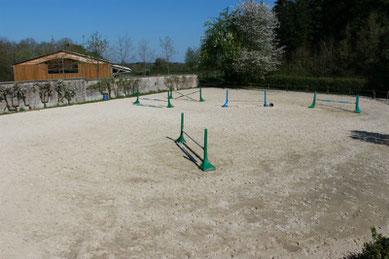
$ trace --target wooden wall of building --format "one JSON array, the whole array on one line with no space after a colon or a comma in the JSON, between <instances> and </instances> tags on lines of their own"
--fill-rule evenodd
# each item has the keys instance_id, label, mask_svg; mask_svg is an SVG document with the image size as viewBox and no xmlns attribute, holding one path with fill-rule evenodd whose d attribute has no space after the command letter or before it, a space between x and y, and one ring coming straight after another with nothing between
<instances>
[{"instance_id":1,"label":"wooden wall of building","mask_svg":"<svg viewBox=\"0 0 389 259\"><path fill-rule=\"evenodd\" d=\"M107 78L112 77L112 69L111 64L105 63L98 64L84 63L78 63L78 73L71 73L49 74L48 71L48 65L44 63L40 64L33 64L25 65L21 64L17 65L14 65L14 77L15 81L23 81L46 80L64 79L79 78L94 79L103 78Z\"/></svg>"}]
</instances>

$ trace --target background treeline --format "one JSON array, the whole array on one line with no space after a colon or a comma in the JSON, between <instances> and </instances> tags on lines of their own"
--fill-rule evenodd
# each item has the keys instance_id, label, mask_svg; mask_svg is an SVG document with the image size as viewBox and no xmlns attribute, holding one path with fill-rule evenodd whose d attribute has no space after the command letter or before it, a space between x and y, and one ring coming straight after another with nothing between
<instances>
[{"instance_id":1,"label":"background treeline","mask_svg":"<svg viewBox=\"0 0 389 259\"><path fill-rule=\"evenodd\" d=\"M352 0L342 1L320 0L280 0L275 3L274 10L278 18L280 25L277 31L277 38L280 45L285 47L281 69L278 73L297 76L336 77L349 77L366 79L366 88L381 91L389 90L389 1L383 0Z\"/></svg>"},{"instance_id":2,"label":"background treeline","mask_svg":"<svg viewBox=\"0 0 389 259\"><path fill-rule=\"evenodd\" d=\"M236 19L236 10L245 5L238 5L238 8L226 9L210 23L206 23L207 29L203 38L200 48L191 48L187 50L186 61L189 67L203 72L218 68L223 75L220 79L229 84L245 85L249 84L300 90L325 90L331 92L354 93L380 93L385 96L389 88L389 0L349 0L345 1L323 0L278 0L272 8L278 22L275 32L274 44L283 50L277 70L269 71L265 77L254 77L255 73L240 73L234 70L235 76L227 69L232 67L241 53L233 52L241 47L248 41L246 35L240 33ZM246 0L245 2L255 7L254 0ZM203 58L213 50L211 58ZM243 14L249 13L251 9L247 8ZM259 27L254 24L251 28ZM256 37L260 37L260 31ZM254 20L247 15L248 19Z\"/></svg>"},{"instance_id":3,"label":"background treeline","mask_svg":"<svg viewBox=\"0 0 389 259\"><path fill-rule=\"evenodd\" d=\"M187 74L192 72L194 71L190 71L186 63L174 62L169 62L169 71L168 73L167 67L167 63L165 59L161 58L156 58L154 62L155 63L146 63L146 75L149 76L154 76L172 74ZM134 63L124 63L123 65L128 67L132 69L133 71L130 76L145 76L144 65L142 62L136 62Z\"/></svg>"}]
</instances>

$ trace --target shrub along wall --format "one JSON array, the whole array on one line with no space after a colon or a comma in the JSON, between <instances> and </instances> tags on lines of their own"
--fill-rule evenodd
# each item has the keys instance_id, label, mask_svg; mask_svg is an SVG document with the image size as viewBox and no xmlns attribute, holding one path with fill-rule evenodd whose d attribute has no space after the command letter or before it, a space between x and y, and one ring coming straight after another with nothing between
<instances>
[{"instance_id":1,"label":"shrub along wall","mask_svg":"<svg viewBox=\"0 0 389 259\"><path fill-rule=\"evenodd\" d=\"M24 110L29 110L78 103L93 101L102 100L104 95L107 95L108 99L118 97L129 96L135 93L137 88L139 88L140 93L147 93L165 91L169 89L170 85L180 89L198 87L198 79L197 75L175 75L173 76L147 77L120 79L112 79L112 78L97 80L73 79L65 80L43 81L17 82L10 82L0 83L0 113Z\"/></svg>"}]
</instances>

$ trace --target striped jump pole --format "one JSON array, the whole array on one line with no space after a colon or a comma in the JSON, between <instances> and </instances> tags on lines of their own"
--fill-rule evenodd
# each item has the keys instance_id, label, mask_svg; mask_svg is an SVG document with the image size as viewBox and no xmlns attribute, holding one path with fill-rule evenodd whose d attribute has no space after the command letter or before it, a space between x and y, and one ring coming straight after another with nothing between
<instances>
[{"instance_id":1,"label":"striped jump pole","mask_svg":"<svg viewBox=\"0 0 389 259\"><path fill-rule=\"evenodd\" d=\"M179 138L174 142L178 143L186 143L186 140L184 138L184 113L181 113L181 129Z\"/></svg>"},{"instance_id":2,"label":"striped jump pole","mask_svg":"<svg viewBox=\"0 0 389 259\"><path fill-rule=\"evenodd\" d=\"M317 93L315 91L314 94L313 101L312 105L307 108L315 108L316 102Z\"/></svg>"},{"instance_id":3,"label":"striped jump pole","mask_svg":"<svg viewBox=\"0 0 389 259\"><path fill-rule=\"evenodd\" d=\"M265 89L264 92L264 107L269 107L269 105L267 103L267 93Z\"/></svg>"},{"instance_id":4,"label":"striped jump pole","mask_svg":"<svg viewBox=\"0 0 389 259\"><path fill-rule=\"evenodd\" d=\"M154 105L153 105L139 104L141 103L137 104L137 106L149 107L154 108L164 108L162 106Z\"/></svg>"},{"instance_id":5,"label":"striped jump pole","mask_svg":"<svg viewBox=\"0 0 389 259\"><path fill-rule=\"evenodd\" d=\"M357 113L361 113L362 112L359 107L359 95L357 95L356 98L356 102L355 111L353 112Z\"/></svg>"},{"instance_id":6,"label":"striped jump pole","mask_svg":"<svg viewBox=\"0 0 389 259\"><path fill-rule=\"evenodd\" d=\"M229 92L230 91L226 90L226 101L224 105L222 105L223 108L227 108L228 106L228 98Z\"/></svg>"},{"instance_id":7,"label":"striped jump pole","mask_svg":"<svg viewBox=\"0 0 389 259\"><path fill-rule=\"evenodd\" d=\"M139 88L137 88L137 98L135 102L132 103L134 104L139 104L140 103L139 98Z\"/></svg>"},{"instance_id":8,"label":"striped jump pole","mask_svg":"<svg viewBox=\"0 0 389 259\"><path fill-rule=\"evenodd\" d=\"M175 91L179 94L181 95L175 99L178 99L182 97L185 97L191 100L192 101L198 101L193 98L189 96L190 94L186 95L178 91ZM192 94L194 93L190 93Z\"/></svg>"},{"instance_id":9,"label":"striped jump pole","mask_svg":"<svg viewBox=\"0 0 389 259\"><path fill-rule=\"evenodd\" d=\"M206 101L202 98L202 88L200 87L201 88L197 91L191 93L185 94L181 92L177 91L175 92L177 93L181 96L174 98L172 99L178 99L183 97L187 98L192 101L197 101L202 102ZM197 100L189 96L194 94L196 93L199 93L199 100Z\"/></svg>"},{"instance_id":10,"label":"striped jump pole","mask_svg":"<svg viewBox=\"0 0 389 259\"><path fill-rule=\"evenodd\" d=\"M204 153L203 162L200 166L200 168L204 171L209 171L217 169L209 162L207 154L207 129L205 129L204 132Z\"/></svg>"},{"instance_id":11,"label":"striped jump pole","mask_svg":"<svg viewBox=\"0 0 389 259\"><path fill-rule=\"evenodd\" d=\"M139 98L143 100L155 101L168 102L165 100L160 99L154 98L156 99L150 98Z\"/></svg>"}]
</instances>

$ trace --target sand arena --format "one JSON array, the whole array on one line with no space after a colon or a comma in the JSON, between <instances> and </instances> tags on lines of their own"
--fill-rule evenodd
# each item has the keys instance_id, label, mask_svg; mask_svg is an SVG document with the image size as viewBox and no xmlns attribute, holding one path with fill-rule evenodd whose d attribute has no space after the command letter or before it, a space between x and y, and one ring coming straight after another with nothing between
<instances>
[{"instance_id":1,"label":"sand arena","mask_svg":"<svg viewBox=\"0 0 389 259\"><path fill-rule=\"evenodd\" d=\"M205 88L203 92L204 103L186 101L182 98L173 101L174 109L139 107L132 105L134 98L115 100L0 116L0 258L206 258L272 258L337 258L361 248L364 241L370 240L370 227L376 226L379 233L389 235L389 104L361 97L360 104L362 114L353 113L353 106L326 103L314 109L307 108L312 102L312 93L268 91L268 101L276 105L271 108L263 108L263 90L230 90L230 99L255 100L259 102L229 103L234 107L220 108L225 101L225 89ZM185 112L185 129L196 139L202 142L204 128L208 128L208 156L217 171L207 172L200 171L173 142L180 134L180 113ZM335 99L354 100L346 96L330 96ZM154 98L164 98L166 93L149 95Z\"/></svg>"}]
</instances>

